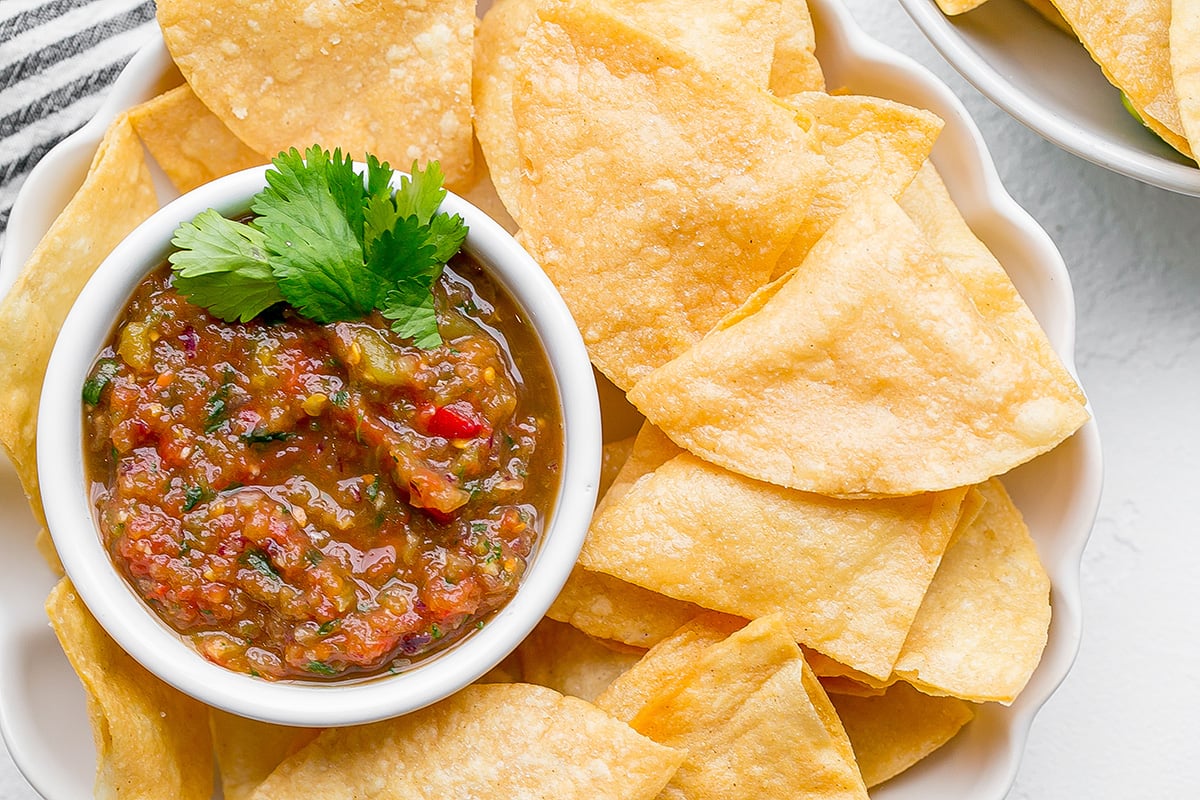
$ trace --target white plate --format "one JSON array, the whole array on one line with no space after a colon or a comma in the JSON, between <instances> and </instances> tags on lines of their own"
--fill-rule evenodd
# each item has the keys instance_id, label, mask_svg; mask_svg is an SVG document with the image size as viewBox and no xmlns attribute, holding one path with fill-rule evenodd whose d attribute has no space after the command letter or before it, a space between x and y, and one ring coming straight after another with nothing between
<instances>
[{"instance_id":1,"label":"white plate","mask_svg":"<svg viewBox=\"0 0 1200 800\"><path fill-rule=\"evenodd\" d=\"M1011 708L988 704L952 743L915 768L872 792L878 800L1001 800L1011 787L1032 719L1067 674L1079 645L1081 619L1078 577L1081 556L1098 506L1101 486L1101 458L1097 428L1091 422L1057 450L1014 471L1004 480L1026 518L1051 577L1054 614L1046 654L1023 694ZM1072 372L1075 314L1069 278L1062 260L1046 233L1005 192L976 127L952 92L923 67L866 36L836 0L810 0L817 26L818 52L830 86L891 98L935 111L948 122L933 156L972 229L995 251ZM75 800L91 793L94 755L87 728L83 694L47 624L41 603L55 581L33 547L34 525L12 468L0 463L0 526L6 532L0 546L0 725L16 764L38 791L50 800ZM15 204L0 270L0 288L7 285L80 181L106 126L119 111L153 95L172 67L160 38L144 47L120 76L108 100L90 124L51 151L33 171ZM160 200L175 194L162 182Z\"/></svg>"},{"instance_id":2,"label":"white plate","mask_svg":"<svg viewBox=\"0 0 1200 800\"><path fill-rule=\"evenodd\" d=\"M1119 91L1107 81L1081 43L1059 30L1021 0L991 0L971 12L953 17L946 17L933 0L900 0L906 11L948 62L983 94L1042 137L1064 149L1105 168L1155 186L1188 195L1200 196L1200 169L1142 125L1124 109Z\"/></svg>"}]
</instances>

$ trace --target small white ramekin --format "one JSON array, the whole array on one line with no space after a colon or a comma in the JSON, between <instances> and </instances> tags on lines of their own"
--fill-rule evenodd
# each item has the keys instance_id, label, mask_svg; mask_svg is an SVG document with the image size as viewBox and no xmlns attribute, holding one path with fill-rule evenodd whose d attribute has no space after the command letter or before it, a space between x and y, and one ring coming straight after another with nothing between
<instances>
[{"instance_id":1,"label":"small white ramekin","mask_svg":"<svg viewBox=\"0 0 1200 800\"><path fill-rule=\"evenodd\" d=\"M117 572L102 543L89 502L83 459L81 389L93 362L110 335L116 319L139 282L168 256L176 227L210 207L231 218L248 212L252 196L265 186L265 167L247 170L207 184L171 202L133 231L102 263L73 306L57 340L46 374L39 414L37 459L49 529L65 568L83 600L107 632L144 667L174 687L210 705L261 721L300 726L332 726L364 723L407 713L442 699L480 677L511 652L543 616L565 582L581 548L596 500L601 442L600 416L593 374L577 327L558 293L541 269L502 227L469 203L450 193L442 210L462 216L470 230L464 247L512 295L541 340L557 385L563 418L564 448L556 503L515 596L484 627L400 674L344 683L285 681L272 682L234 672L208 661L156 616Z\"/></svg>"}]
</instances>

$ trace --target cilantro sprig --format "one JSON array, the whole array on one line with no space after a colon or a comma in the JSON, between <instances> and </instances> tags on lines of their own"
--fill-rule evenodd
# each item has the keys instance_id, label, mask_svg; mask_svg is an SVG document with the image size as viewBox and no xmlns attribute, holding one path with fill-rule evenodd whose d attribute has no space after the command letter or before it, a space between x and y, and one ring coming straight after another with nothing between
<instances>
[{"instance_id":1,"label":"cilantro sprig","mask_svg":"<svg viewBox=\"0 0 1200 800\"><path fill-rule=\"evenodd\" d=\"M396 192L390 187L394 173L388 164L368 154L365 179L354 171L352 159L337 149L331 152L315 145L302 154L294 148L276 157L266 175L268 186L252 199L253 218L246 222L228 220L211 208L178 228L171 243L178 249L170 256L176 290L224 321L248 321L270 307L284 301L302 315L319 323L358 319L376 310L393 322L392 329L424 349L441 345L431 291L448 260L460 250L468 230L461 217L438 212L446 193L439 163L431 160L422 171L414 161L411 177L402 176Z\"/></svg>"}]
</instances>

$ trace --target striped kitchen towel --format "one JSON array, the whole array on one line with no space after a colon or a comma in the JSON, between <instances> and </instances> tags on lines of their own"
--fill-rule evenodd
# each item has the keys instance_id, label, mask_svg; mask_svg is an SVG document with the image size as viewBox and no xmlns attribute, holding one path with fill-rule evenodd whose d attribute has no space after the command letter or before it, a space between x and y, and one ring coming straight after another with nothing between
<instances>
[{"instance_id":1,"label":"striped kitchen towel","mask_svg":"<svg viewBox=\"0 0 1200 800\"><path fill-rule=\"evenodd\" d=\"M149 38L154 26L154 3L150 0L0 0L0 243L1 247L14 200L29 171L50 148L82 125L96 112L108 87L135 52Z\"/></svg>"}]
</instances>

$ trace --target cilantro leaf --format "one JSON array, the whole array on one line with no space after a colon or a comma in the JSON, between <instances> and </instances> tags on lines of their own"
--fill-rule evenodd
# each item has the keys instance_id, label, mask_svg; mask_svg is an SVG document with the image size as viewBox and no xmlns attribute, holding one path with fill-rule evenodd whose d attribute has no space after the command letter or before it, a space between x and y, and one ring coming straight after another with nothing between
<instances>
[{"instance_id":1,"label":"cilantro leaf","mask_svg":"<svg viewBox=\"0 0 1200 800\"><path fill-rule=\"evenodd\" d=\"M284 299L305 316L320 324L364 316L373 309L377 289L373 277L363 266L362 247L349 221L339 208L329 181L329 169L308 169L295 148L273 160L276 170L266 172L268 188L256 196L251 208L258 216L254 224L264 233L272 270Z\"/></svg>"},{"instance_id":2,"label":"cilantro leaf","mask_svg":"<svg viewBox=\"0 0 1200 800\"><path fill-rule=\"evenodd\" d=\"M216 316L226 321L248 321L269 307L283 300L268 260L265 236L260 231L245 224L225 218L211 208L178 228L171 243L179 249L168 257L175 273L174 287L191 302L206 308Z\"/></svg>"},{"instance_id":3,"label":"cilantro leaf","mask_svg":"<svg viewBox=\"0 0 1200 800\"><path fill-rule=\"evenodd\" d=\"M324 169L330 190L335 203L341 211L362 248L364 238L364 196L365 190L361 176L353 170L353 162L349 155L343 157L340 149L335 149L332 155L318 147L313 146L306 151L305 158L309 169Z\"/></svg>"},{"instance_id":4,"label":"cilantro leaf","mask_svg":"<svg viewBox=\"0 0 1200 800\"><path fill-rule=\"evenodd\" d=\"M226 220L210 209L179 228L172 242L180 249L170 257L178 290L226 321L247 321L275 303L288 302L300 314L320 323L360 318L377 309L394 322L392 328L425 349L441 344L432 290L448 260L460 250L468 231L461 217L438 212L446 193L439 163L430 161L422 171L414 161L411 176L401 176L398 190L392 192L393 169L369 154L364 175L355 171L353 161L338 148L331 153L315 145L302 154L294 148L277 156L266 176L268 186L255 197L251 207L256 217L248 224Z\"/></svg>"},{"instance_id":5,"label":"cilantro leaf","mask_svg":"<svg viewBox=\"0 0 1200 800\"><path fill-rule=\"evenodd\" d=\"M449 261L461 248L469 230L459 215L437 214L429 222L430 241L436 249L436 258L443 264Z\"/></svg>"},{"instance_id":6,"label":"cilantro leaf","mask_svg":"<svg viewBox=\"0 0 1200 800\"><path fill-rule=\"evenodd\" d=\"M411 338L418 347L428 349L439 346L443 342L437 327L435 310L432 294L422 285L414 281L403 281L385 295L380 311L384 318L395 320L391 329L402 336Z\"/></svg>"},{"instance_id":7,"label":"cilantro leaf","mask_svg":"<svg viewBox=\"0 0 1200 800\"><path fill-rule=\"evenodd\" d=\"M420 170L414 159L410 176L401 176L400 187L395 194L395 202L399 217L416 216L421 224L426 225L436 213L447 193L443 186L444 176L437 161L428 162L424 171Z\"/></svg>"}]
</instances>

